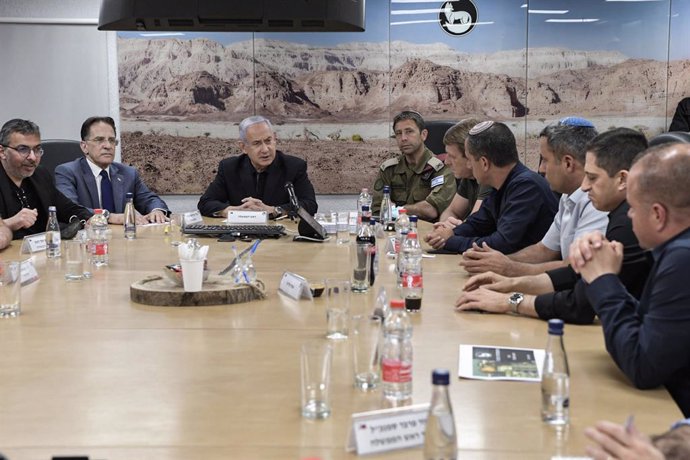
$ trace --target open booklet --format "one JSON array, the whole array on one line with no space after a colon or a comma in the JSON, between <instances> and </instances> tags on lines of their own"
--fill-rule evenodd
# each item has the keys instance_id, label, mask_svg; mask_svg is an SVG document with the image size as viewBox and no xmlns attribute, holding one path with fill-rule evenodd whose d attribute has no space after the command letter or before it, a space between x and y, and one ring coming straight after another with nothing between
<instances>
[{"instance_id":1,"label":"open booklet","mask_svg":"<svg viewBox=\"0 0 690 460\"><path fill-rule=\"evenodd\" d=\"M495 380L540 381L545 351L541 349L527 349L481 345L459 345L459 377L470 379Z\"/></svg>"}]
</instances>

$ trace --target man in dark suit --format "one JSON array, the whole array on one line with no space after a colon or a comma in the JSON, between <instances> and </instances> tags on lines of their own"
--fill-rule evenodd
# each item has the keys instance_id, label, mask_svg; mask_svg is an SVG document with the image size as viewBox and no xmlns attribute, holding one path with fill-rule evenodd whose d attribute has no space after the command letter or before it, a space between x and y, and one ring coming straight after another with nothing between
<instances>
[{"instance_id":1,"label":"man in dark suit","mask_svg":"<svg viewBox=\"0 0 690 460\"><path fill-rule=\"evenodd\" d=\"M49 206L56 206L58 221L63 224L67 223L75 216L80 219L88 219L92 214L89 210L73 202L56 189L51 173L38 165L43 154L39 127L31 121L19 119L11 119L0 130L0 195L0 216L5 224L13 233L13 239L20 239L27 235L44 232L47 224Z\"/></svg>"},{"instance_id":2,"label":"man in dark suit","mask_svg":"<svg viewBox=\"0 0 690 460\"><path fill-rule=\"evenodd\" d=\"M90 209L99 208L109 211L108 222L112 224L123 224L127 192L133 192L134 206L137 212L137 224L143 224L149 222L164 222L169 211L165 202L146 187L135 168L114 161L115 149L118 144L114 120L109 117L90 117L83 124L81 130L81 148L86 156L58 166L55 171L56 186L68 198Z\"/></svg>"},{"instance_id":3,"label":"man in dark suit","mask_svg":"<svg viewBox=\"0 0 690 460\"><path fill-rule=\"evenodd\" d=\"M288 181L292 183L300 206L313 215L317 210L317 206L314 189L307 175L307 163L303 160L276 150L276 138L269 120L261 116L254 116L244 119L240 124L240 138L239 145L244 154L221 160L216 177L201 197L197 207L204 216L226 217L230 210L244 210L265 211L275 218L286 212L291 202L285 186Z\"/></svg>"}]
</instances>

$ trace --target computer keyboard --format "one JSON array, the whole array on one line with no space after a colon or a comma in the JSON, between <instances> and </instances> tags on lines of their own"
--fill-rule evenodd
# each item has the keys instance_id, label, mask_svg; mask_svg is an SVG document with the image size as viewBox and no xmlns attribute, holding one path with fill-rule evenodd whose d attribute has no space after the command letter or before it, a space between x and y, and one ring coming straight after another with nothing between
<instances>
[{"instance_id":1,"label":"computer keyboard","mask_svg":"<svg viewBox=\"0 0 690 460\"><path fill-rule=\"evenodd\" d=\"M184 234L203 235L231 235L240 238L244 237L259 238L278 238L286 233L283 225L222 225L200 224L193 224L191 225L186 225L183 230Z\"/></svg>"}]
</instances>

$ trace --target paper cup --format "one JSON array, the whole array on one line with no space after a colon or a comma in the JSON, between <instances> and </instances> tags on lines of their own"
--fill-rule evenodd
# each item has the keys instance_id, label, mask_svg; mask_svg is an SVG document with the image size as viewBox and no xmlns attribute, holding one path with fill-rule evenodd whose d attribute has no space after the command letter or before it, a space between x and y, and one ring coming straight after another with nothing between
<instances>
[{"instance_id":1,"label":"paper cup","mask_svg":"<svg viewBox=\"0 0 690 460\"><path fill-rule=\"evenodd\" d=\"M184 291L189 292L198 292L202 290L203 276L204 260L181 260L180 261L182 271L183 285Z\"/></svg>"}]
</instances>

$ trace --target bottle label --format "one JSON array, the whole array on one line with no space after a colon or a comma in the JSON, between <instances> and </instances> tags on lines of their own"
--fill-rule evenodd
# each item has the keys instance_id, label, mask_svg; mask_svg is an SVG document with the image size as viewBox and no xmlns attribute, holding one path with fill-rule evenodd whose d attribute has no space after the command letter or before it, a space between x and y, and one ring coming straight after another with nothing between
<instances>
[{"instance_id":1,"label":"bottle label","mask_svg":"<svg viewBox=\"0 0 690 460\"><path fill-rule=\"evenodd\" d=\"M400 360L387 358L382 358L382 379L384 382L401 383L409 383L412 379L412 367L410 362L401 362Z\"/></svg>"},{"instance_id":2,"label":"bottle label","mask_svg":"<svg viewBox=\"0 0 690 460\"><path fill-rule=\"evenodd\" d=\"M93 254L97 256L106 255L108 252L108 244L109 243L106 242L102 243L95 243L93 246Z\"/></svg>"},{"instance_id":3,"label":"bottle label","mask_svg":"<svg viewBox=\"0 0 690 460\"><path fill-rule=\"evenodd\" d=\"M403 287L412 288L423 288L423 275L419 273L403 273L402 279Z\"/></svg>"}]
</instances>

